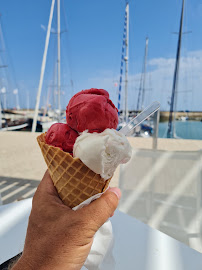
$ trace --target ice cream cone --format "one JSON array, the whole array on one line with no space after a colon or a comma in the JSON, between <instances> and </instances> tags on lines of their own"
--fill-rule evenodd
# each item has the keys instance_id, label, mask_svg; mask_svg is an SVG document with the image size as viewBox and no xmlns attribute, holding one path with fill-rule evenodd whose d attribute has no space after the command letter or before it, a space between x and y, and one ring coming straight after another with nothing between
<instances>
[{"instance_id":1,"label":"ice cream cone","mask_svg":"<svg viewBox=\"0 0 202 270\"><path fill-rule=\"evenodd\" d=\"M37 137L37 140L42 152L45 161L48 167L49 172L51 177L60 197L64 204L72 208L78 205L82 202L94 195L98 193L104 192L107 188L111 179L111 178L105 181L100 175L95 173L86 166L81 160L77 158L73 158L69 153L63 151L59 148L46 144L45 139L45 133L43 133Z\"/></svg>"}]
</instances>

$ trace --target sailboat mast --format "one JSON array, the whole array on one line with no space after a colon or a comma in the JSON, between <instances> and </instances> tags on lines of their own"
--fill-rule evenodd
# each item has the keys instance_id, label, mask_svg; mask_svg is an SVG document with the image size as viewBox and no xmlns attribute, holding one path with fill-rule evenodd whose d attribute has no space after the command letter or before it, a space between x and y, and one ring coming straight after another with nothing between
<instances>
[{"instance_id":1,"label":"sailboat mast","mask_svg":"<svg viewBox=\"0 0 202 270\"><path fill-rule=\"evenodd\" d=\"M1 94L1 90L0 92L0 130L2 127L2 110L1 101L2 103ZM0 38L2 41L2 33L1 24L1 20L0 21ZM1 15L0 18L1 19Z\"/></svg>"},{"instance_id":2,"label":"sailboat mast","mask_svg":"<svg viewBox=\"0 0 202 270\"><path fill-rule=\"evenodd\" d=\"M29 111L30 107L30 100L29 95L29 91L27 91L27 111Z\"/></svg>"},{"instance_id":3,"label":"sailboat mast","mask_svg":"<svg viewBox=\"0 0 202 270\"><path fill-rule=\"evenodd\" d=\"M0 96L0 130L2 127L2 114L1 101L1 94Z\"/></svg>"},{"instance_id":4,"label":"sailboat mast","mask_svg":"<svg viewBox=\"0 0 202 270\"><path fill-rule=\"evenodd\" d=\"M43 83L44 74L45 70L46 62L48 48L50 36L51 27L53 15L54 8L55 2L55 0L52 0L51 8L50 13L49 19L47 32L46 37L45 46L42 63L41 70L39 85L38 90L36 103L35 110L35 112L32 127L32 132L34 132L36 131L36 127L38 114L40 100L42 87Z\"/></svg>"},{"instance_id":5,"label":"sailboat mast","mask_svg":"<svg viewBox=\"0 0 202 270\"><path fill-rule=\"evenodd\" d=\"M61 107L61 99L60 101L61 93L61 87L60 70L60 34L61 36L60 27L60 0L57 0L57 32L58 48L58 56L57 63L58 79L57 84L58 90L57 88L58 92L58 121L60 121Z\"/></svg>"},{"instance_id":6,"label":"sailboat mast","mask_svg":"<svg viewBox=\"0 0 202 270\"><path fill-rule=\"evenodd\" d=\"M175 67L174 74L172 91L170 109L169 118L167 136L168 138L172 138L174 135L172 126L172 122L174 105L176 101L176 95L178 84L179 69L180 61L181 45L183 26L184 8L185 0L183 0L182 7L180 23L180 27L179 32L177 49Z\"/></svg>"},{"instance_id":7,"label":"sailboat mast","mask_svg":"<svg viewBox=\"0 0 202 270\"><path fill-rule=\"evenodd\" d=\"M122 83L123 69L124 61L125 55L124 57L125 51L125 46L126 42L125 41L126 37L127 25L127 4L125 9L124 24L123 37L122 50L121 59L120 76L119 82L118 99L118 104L117 109L118 107L118 112L120 115L121 99L121 95Z\"/></svg>"},{"instance_id":8,"label":"sailboat mast","mask_svg":"<svg viewBox=\"0 0 202 270\"><path fill-rule=\"evenodd\" d=\"M145 50L144 61L143 76L143 80L142 95L142 104L141 108L143 109L144 103L145 94L145 90L146 74L147 61L148 49L148 44L149 40L147 36L146 38Z\"/></svg>"},{"instance_id":9,"label":"sailboat mast","mask_svg":"<svg viewBox=\"0 0 202 270\"><path fill-rule=\"evenodd\" d=\"M124 60L125 62L125 117L124 117L127 124L128 120L128 62L129 40L129 4L127 1L126 8L126 35L125 42L126 52Z\"/></svg>"},{"instance_id":10,"label":"sailboat mast","mask_svg":"<svg viewBox=\"0 0 202 270\"><path fill-rule=\"evenodd\" d=\"M139 89L137 103L137 112L139 111L140 101L141 94L142 94L142 98L141 107L140 109L143 109L144 98L145 94L145 89L146 73L147 60L148 48L148 41L149 41L148 37L146 37L145 50L144 59L143 63L142 72L141 76Z\"/></svg>"},{"instance_id":11,"label":"sailboat mast","mask_svg":"<svg viewBox=\"0 0 202 270\"><path fill-rule=\"evenodd\" d=\"M2 107L4 110L7 109L7 107L6 102L7 104L6 97L6 88L4 87L0 89L0 130L2 127ZM0 39L1 51L4 51L5 49L5 45L3 35L2 26L1 17L1 13L0 15ZM3 63L3 62L2 60L2 65L1 63L0 68L7 68L8 66ZM4 103L3 101L4 98ZM3 58L1 59L3 60Z\"/></svg>"}]
</instances>

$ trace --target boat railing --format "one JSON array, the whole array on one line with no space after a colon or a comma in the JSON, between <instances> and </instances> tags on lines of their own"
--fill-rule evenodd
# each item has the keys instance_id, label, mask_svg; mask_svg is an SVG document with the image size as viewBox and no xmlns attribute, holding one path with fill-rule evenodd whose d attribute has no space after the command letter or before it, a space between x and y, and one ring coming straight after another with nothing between
<instances>
[{"instance_id":1,"label":"boat railing","mask_svg":"<svg viewBox=\"0 0 202 270\"><path fill-rule=\"evenodd\" d=\"M122 191L122 197L119 206L120 210L144 222L154 228L163 232L197 250L202 253L202 150L198 151L168 151L153 149L139 149L133 151L133 155L130 162L120 167L119 184Z\"/></svg>"}]
</instances>

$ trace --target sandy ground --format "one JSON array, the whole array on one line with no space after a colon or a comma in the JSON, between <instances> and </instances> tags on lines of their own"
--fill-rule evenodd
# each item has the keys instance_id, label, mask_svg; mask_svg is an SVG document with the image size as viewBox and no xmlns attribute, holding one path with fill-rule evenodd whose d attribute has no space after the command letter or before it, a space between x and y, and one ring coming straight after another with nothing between
<instances>
[{"instance_id":1,"label":"sandy ground","mask_svg":"<svg viewBox=\"0 0 202 270\"><path fill-rule=\"evenodd\" d=\"M38 145L36 139L39 133L20 132L0 132L0 177L17 178L28 180L41 180L42 177L46 169L46 165L41 153ZM202 148L202 141L193 140L158 139L158 149L174 151L196 151ZM147 139L143 138L128 138L132 146L137 149L152 149L152 139L150 138ZM111 182L111 186L117 186L118 182L119 170L117 170Z\"/></svg>"},{"instance_id":2,"label":"sandy ground","mask_svg":"<svg viewBox=\"0 0 202 270\"><path fill-rule=\"evenodd\" d=\"M0 132L0 176L15 178L29 179L34 180L40 180L42 177L46 169L46 165L43 159L40 149L36 140L38 134L34 133L22 132Z\"/></svg>"}]
</instances>

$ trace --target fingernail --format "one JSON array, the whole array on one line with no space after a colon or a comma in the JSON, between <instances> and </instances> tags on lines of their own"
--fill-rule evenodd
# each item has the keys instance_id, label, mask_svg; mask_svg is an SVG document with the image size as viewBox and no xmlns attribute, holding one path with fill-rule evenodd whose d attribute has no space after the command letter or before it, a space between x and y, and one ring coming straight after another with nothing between
<instances>
[{"instance_id":1,"label":"fingernail","mask_svg":"<svg viewBox=\"0 0 202 270\"><path fill-rule=\"evenodd\" d=\"M119 200L121 197L121 192L119 188L113 187L109 187L109 191L114 193L118 198Z\"/></svg>"}]
</instances>

